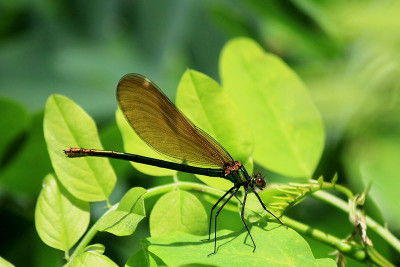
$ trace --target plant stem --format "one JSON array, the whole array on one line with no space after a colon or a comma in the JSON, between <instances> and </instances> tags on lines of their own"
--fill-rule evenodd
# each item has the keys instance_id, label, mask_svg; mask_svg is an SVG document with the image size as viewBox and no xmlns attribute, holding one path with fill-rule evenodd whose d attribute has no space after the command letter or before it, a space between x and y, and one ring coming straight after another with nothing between
<instances>
[{"instance_id":1,"label":"plant stem","mask_svg":"<svg viewBox=\"0 0 400 267\"><path fill-rule=\"evenodd\" d=\"M97 225L104 216L113 210L115 210L118 206L118 204L116 204L109 209L98 219L96 223L92 225L92 226L86 233L77 246L69 259L69 261L72 261L74 258L75 257L81 253L82 253L85 248L93 238L98 231L97 229Z\"/></svg>"},{"instance_id":2,"label":"plant stem","mask_svg":"<svg viewBox=\"0 0 400 267\"><path fill-rule=\"evenodd\" d=\"M379 266L393 266L390 262L381 255L373 248L367 248L368 254L363 247L359 246L355 246L344 242L338 238L332 235L326 233L322 231L311 227L307 225L295 220L285 216L283 218L286 224L298 232L310 237L314 239L334 247L344 254L356 260L361 262L368 261L373 263Z\"/></svg>"},{"instance_id":3,"label":"plant stem","mask_svg":"<svg viewBox=\"0 0 400 267\"><path fill-rule=\"evenodd\" d=\"M365 251L364 251L362 247L356 247L348 244L344 242L338 238L332 235L326 233L320 230L313 228L310 226L290 218L286 216L283 216L283 219L286 224L298 232L329 245L334 247L345 254L359 261L365 260L367 255Z\"/></svg>"},{"instance_id":4,"label":"plant stem","mask_svg":"<svg viewBox=\"0 0 400 267\"><path fill-rule=\"evenodd\" d=\"M173 179L174 183L179 183L179 180L176 172L173 176Z\"/></svg>"},{"instance_id":5,"label":"plant stem","mask_svg":"<svg viewBox=\"0 0 400 267\"><path fill-rule=\"evenodd\" d=\"M180 182L155 187L150 189L145 193L144 198L147 198L155 195L162 194L168 192L172 190L176 187L178 187L181 189L187 190L191 190L205 192L220 196L221 195L225 193L224 191L213 188L202 184L190 182L184 182L178 181Z\"/></svg>"},{"instance_id":6,"label":"plant stem","mask_svg":"<svg viewBox=\"0 0 400 267\"><path fill-rule=\"evenodd\" d=\"M332 189L342 193L349 199L353 199L354 195L351 190L346 187L333 183L327 182L323 182L320 188L314 189L311 193L312 196L330 204L348 213L349 213L349 208L347 203L341 199L333 195L318 189ZM400 241L386 228L379 224L369 216L366 216L366 223L368 227L374 231L390 244L394 248L400 253Z\"/></svg>"},{"instance_id":7,"label":"plant stem","mask_svg":"<svg viewBox=\"0 0 400 267\"><path fill-rule=\"evenodd\" d=\"M379 224L369 216L366 216L366 221L368 228L369 228L374 231L378 234L400 253L400 241L387 229ZM333 195L326 192L320 191L312 193L312 196L330 204L334 206L347 213L349 213L349 208L346 202L339 198Z\"/></svg>"},{"instance_id":8,"label":"plant stem","mask_svg":"<svg viewBox=\"0 0 400 267\"><path fill-rule=\"evenodd\" d=\"M354 195L351 190L346 187L337 184L333 184L328 182L324 182L321 188L324 189L332 189L342 193L349 199L351 199Z\"/></svg>"},{"instance_id":9,"label":"plant stem","mask_svg":"<svg viewBox=\"0 0 400 267\"><path fill-rule=\"evenodd\" d=\"M370 257L372 262L376 263L380 266L386 266L391 267L391 266L395 267L393 264L386 259L380 254L372 247L368 246L370 247L367 247L369 257Z\"/></svg>"},{"instance_id":10,"label":"plant stem","mask_svg":"<svg viewBox=\"0 0 400 267\"><path fill-rule=\"evenodd\" d=\"M67 261L71 260L70 259L69 252L68 250L64 252L64 256Z\"/></svg>"}]
</instances>

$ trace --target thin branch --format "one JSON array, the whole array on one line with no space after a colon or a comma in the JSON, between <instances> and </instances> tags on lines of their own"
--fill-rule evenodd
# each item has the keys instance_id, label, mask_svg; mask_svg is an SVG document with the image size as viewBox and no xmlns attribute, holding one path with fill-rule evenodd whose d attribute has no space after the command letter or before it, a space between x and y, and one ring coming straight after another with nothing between
<instances>
[{"instance_id":1,"label":"thin branch","mask_svg":"<svg viewBox=\"0 0 400 267\"><path fill-rule=\"evenodd\" d=\"M284 215L283 219L288 226L294 229L298 232L310 237L321 242L329 245L335 248L344 254L360 262L368 261L375 264L379 266L394 266L386 259L373 248L367 248L368 254L362 246L351 245L332 235L326 233L320 230L285 216Z\"/></svg>"},{"instance_id":2,"label":"thin branch","mask_svg":"<svg viewBox=\"0 0 400 267\"><path fill-rule=\"evenodd\" d=\"M394 248L400 253L400 241L386 228L382 226L370 217L366 215L366 221L368 228L374 231L390 244ZM321 191L313 192L312 196L332 205L349 214L349 208L347 203L341 199L331 194Z\"/></svg>"},{"instance_id":3,"label":"thin branch","mask_svg":"<svg viewBox=\"0 0 400 267\"><path fill-rule=\"evenodd\" d=\"M102 218L108 214L110 212L118 207L118 203L117 203L109 209L98 219L96 223L92 225L92 226L86 233L77 246L69 259L69 262L73 260L77 255L81 254L86 247L90 242L98 231L97 228L97 224L101 221L101 217Z\"/></svg>"},{"instance_id":4,"label":"thin branch","mask_svg":"<svg viewBox=\"0 0 400 267\"><path fill-rule=\"evenodd\" d=\"M318 229L312 227L290 218L286 216L283 216L283 219L288 226L294 229L298 232L317 240L334 247L345 254L359 261L363 261L366 259L367 255L362 247L356 247L344 242L337 237L324 232Z\"/></svg>"}]
</instances>

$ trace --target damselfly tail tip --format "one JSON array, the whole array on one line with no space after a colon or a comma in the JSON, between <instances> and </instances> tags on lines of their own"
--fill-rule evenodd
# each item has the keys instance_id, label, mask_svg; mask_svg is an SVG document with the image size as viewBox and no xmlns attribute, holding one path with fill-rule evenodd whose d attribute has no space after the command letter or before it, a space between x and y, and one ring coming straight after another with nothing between
<instances>
[{"instance_id":1,"label":"damselfly tail tip","mask_svg":"<svg viewBox=\"0 0 400 267\"><path fill-rule=\"evenodd\" d=\"M68 158L81 157L83 152L83 149L81 148L74 148L70 147L72 148L67 148L63 150L63 151Z\"/></svg>"},{"instance_id":2,"label":"damselfly tail tip","mask_svg":"<svg viewBox=\"0 0 400 267\"><path fill-rule=\"evenodd\" d=\"M67 148L63 150L62 150L66 156L66 157L70 157L70 156L72 149L73 148Z\"/></svg>"}]
</instances>

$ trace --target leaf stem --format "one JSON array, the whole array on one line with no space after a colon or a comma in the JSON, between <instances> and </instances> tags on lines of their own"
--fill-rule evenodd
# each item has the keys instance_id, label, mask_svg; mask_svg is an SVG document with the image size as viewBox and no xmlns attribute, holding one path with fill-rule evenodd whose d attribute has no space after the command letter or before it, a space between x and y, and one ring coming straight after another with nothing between
<instances>
[{"instance_id":1,"label":"leaf stem","mask_svg":"<svg viewBox=\"0 0 400 267\"><path fill-rule=\"evenodd\" d=\"M109 209L98 219L96 223L94 223L90 229L89 229L81 240L78 245L75 249L71 256L70 255L69 261L72 261L75 257L81 253L82 253L85 248L93 238L98 231L97 228L97 224L102 220L100 219L113 210L115 210L118 206L118 204L116 204Z\"/></svg>"},{"instance_id":2,"label":"leaf stem","mask_svg":"<svg viewBox=\"0 0 400 267\"><path fill-rule=\"evenodd\" d=\"M174 176L173 174L173 179L174 183L179 183L179 178L178 180L177 172L175 172Z\"/></svg>"},{"instance_id":3,"label":"leaf stem","mask_svg":"<svg viewBox=\"0 0 400 267\"><path fill-rule=\"evenodd\" d=\"M107 208L110 209L112 208L112 206L108 198L107 197L106 202Z\"/></svg>"},{"instance_id":4,"label":"leaf stem","mask_svg":"<svg viewBox=\"0 0 400 267\"><path fill-rule=\"evenodd\" d=\"M64 252L64 256L67 261L71 260L70 259L69 252L68 250Z\"/></svg>"},{"instance_id":5,"label":"leaf stem","mask_svg":"<svg viewBox=\"0 0 400 267\"><path fill-rule=\"evenodd\" d=\"M205 192L220 196L220 195L225 193L224 191L213 188L202 184L190 182L184 182L180 181L176 183L175 183L158 186L150 189L145 193L144 198L147 198L155 195L162 194L168 192L172 190L176 187L178 187L181 189L198 191Z\"/></svg>"},{"instance_id":6,"label":"leaf stem","mask_svg":"<svg viewBox=\"0 0 400 267\"><path fill-rule=\"evenodd\" d=\"M353 198L354 195L351 190L344 186L336 184L336 183L323 182L322 187L320 188L325 189L332 189L342 193L349 199Z\"/></svg>"},{"instance_id":7,"label":"leaf stem","mask_svg":"<svg viewBox=\"0 0 400 267\"><path fill-rule=\"evenodd\" d=\"M372 247L368 246L370 247L367 247L369 257L370 257L372 262L376 263L380 266L386 266L390 267L391 266L395 267L393 264L386 259L380 254Z\"/></svg>"}]
</instances>

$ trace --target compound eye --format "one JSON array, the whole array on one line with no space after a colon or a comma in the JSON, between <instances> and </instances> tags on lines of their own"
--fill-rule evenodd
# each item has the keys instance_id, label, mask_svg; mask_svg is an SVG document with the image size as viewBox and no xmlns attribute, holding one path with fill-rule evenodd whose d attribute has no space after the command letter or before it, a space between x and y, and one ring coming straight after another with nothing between
<instances>
[{"instance_id":1,"label":"compound eye","mask_svg":"<svg viewBox=\"0 0 400 267\"><path fill-rule=\"evenodd\" d=\"M265 180L262 178L260 177L256 179L256 183L257 187L262 188L263 188L265 184Z\"/></svg>"}]
</instances>

